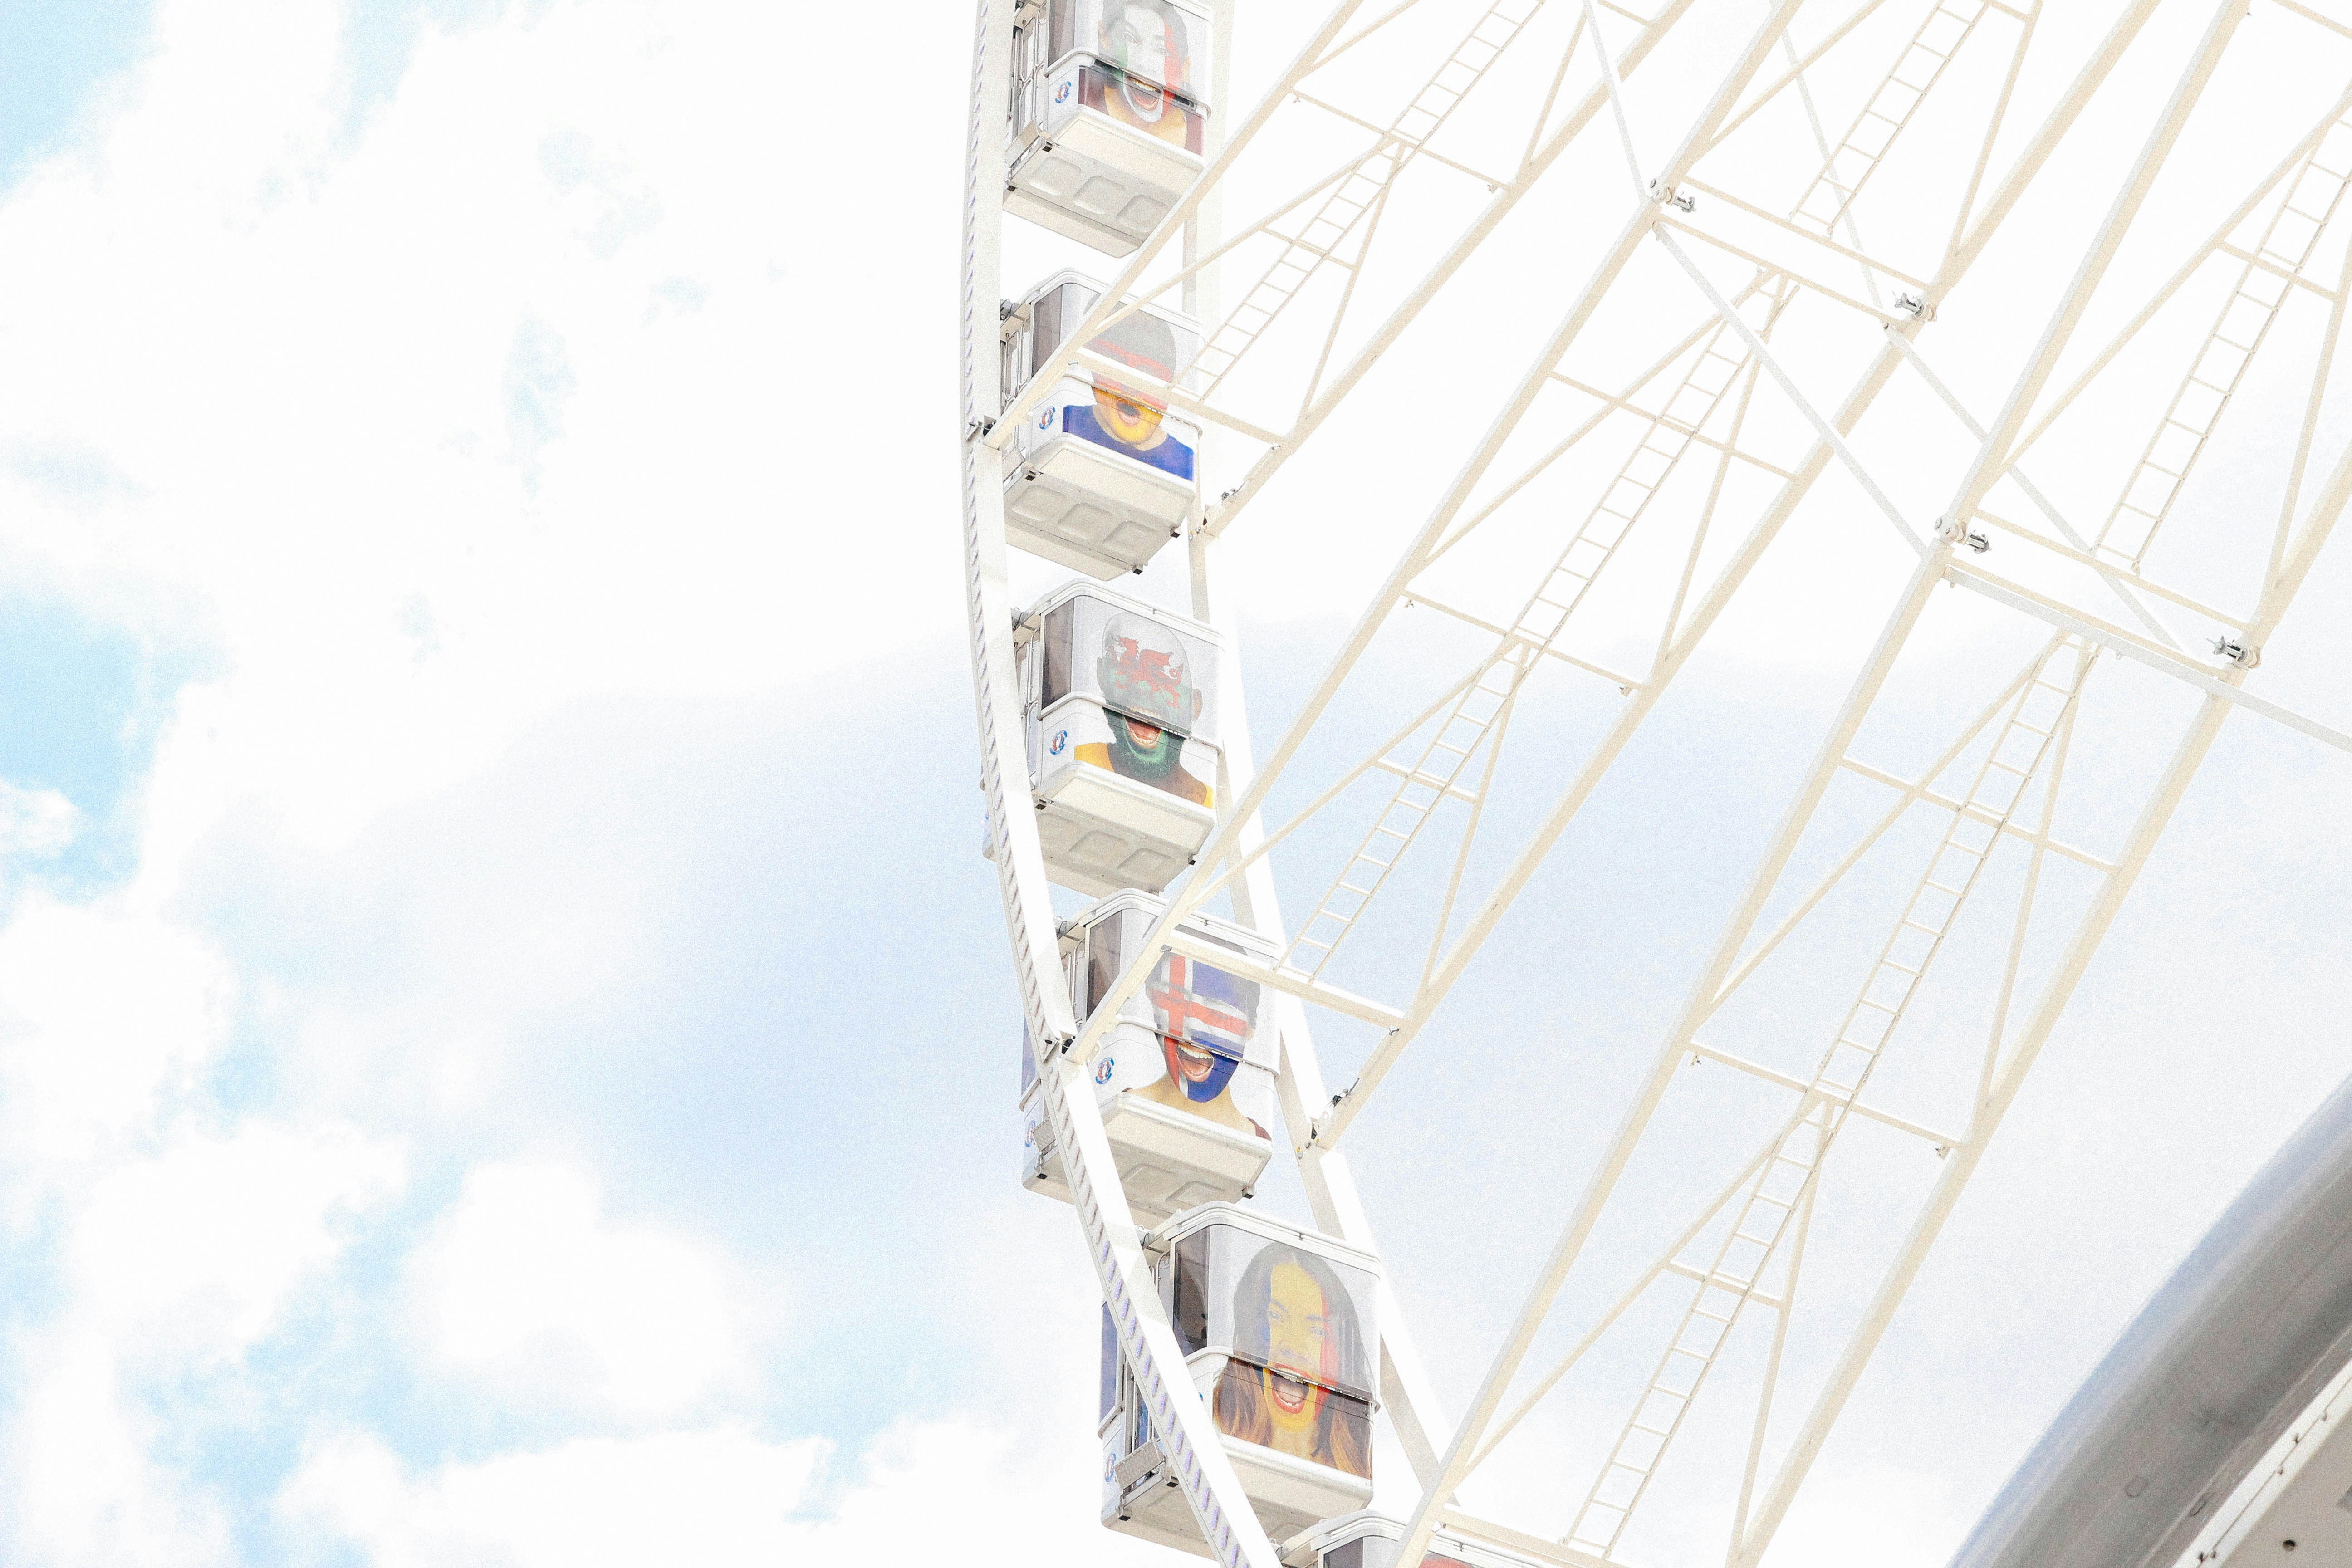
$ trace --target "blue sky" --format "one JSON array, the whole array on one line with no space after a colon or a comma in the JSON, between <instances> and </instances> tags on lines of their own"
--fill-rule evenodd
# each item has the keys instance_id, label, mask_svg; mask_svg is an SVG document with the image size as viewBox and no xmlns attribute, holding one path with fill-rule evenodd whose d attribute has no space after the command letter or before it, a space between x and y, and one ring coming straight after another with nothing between
<instances>
[{"instance_id":1,"label":"blue sky","mask_svg":"<svg viewBox=\"0 0 2352 1568\"><path fill-rule=\"evenodd\" d=\"M1017 1021L981 830L954 528L952 324L963 18L879 55L860 9L586 0L337 7L297 0L0 8L0 1562L45 1565L1152 1561L1093 1524L1093 1306L1067 1213L1013 1187ZM2347 805L2346 773L2311 743L2236 721L1856 1405L1857 1441L1825 1459L1822 1484L1934 1563L2147 1290L2336 1075L2347 999L2341 850L2302 826ZM1543 1239L1537 1220L1591 1161L1769 823L1885 589L1874 556L1844 579L1815 666L1740 634L1699 662L1536 883L1475 991L1361 1129L1368 1195L1447 1394L1461 1398ZM1244 605L1260 740L1316 672L1357 584L1341 565L1311 594L1270 588ZM1883 1531L1810 1536L1821 1563L1889 1563ZM1467 365L1434 420L1482 418L1493 366Z\"/></svg>"},{"instance_id":2,"label":"blue sky","mask_svg":"<svg viewBox=\"0 0 2352 1568\"><path fill-rule=\"evenodd\" d=\"M131 67L146 37L150 8L145 0L13 0L0 14L11 43L7 63L0 71L0 163L13 179L29 161L67 141L109 82Z\"/></svg>"}]
</instances>

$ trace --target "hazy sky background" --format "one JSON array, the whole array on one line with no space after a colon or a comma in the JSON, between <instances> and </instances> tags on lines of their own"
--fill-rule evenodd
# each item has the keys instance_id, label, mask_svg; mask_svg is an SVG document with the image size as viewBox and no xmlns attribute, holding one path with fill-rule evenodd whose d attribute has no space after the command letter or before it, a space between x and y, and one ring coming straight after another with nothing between
<instances>
[{"instance_id":1,"label":"hazy sky background","mask_svg":"<svg viewBox=\"0 0 2352 1568\"><path fill-rule=\"evenodd\" d=\"M28 1564L1172 1562L1095 1525L1094 1307L1069 1215L1014 1188L1017 1016L981 822L960 590L952 352L969 16L859 7L625 0L116 0L0 8L0 1560ZM1826 1456L1791 1561L1936 1563L2147 1290L2342 1070L2352 951L2342 913L2352 775L2340 753L2235 718ZM1885 584L1858 566L1803 637L1746 619L1693 672L1534 889L1477 1001L1361 1133L1367 1193L1444 1392L1463 1398L1545 1238L1533 1219L1574 1191L1803 758ZM1244 606L1261 741L1318 665L1370 554L1277 538ZM1381 535L1410 523L1526 351L1521 335L1455 356ZM2305 618L2340 624L2342 550L2313 578ZM1493 311L1475 292L1430 328L1475 344Z\"/></svg>"}]
</instances>

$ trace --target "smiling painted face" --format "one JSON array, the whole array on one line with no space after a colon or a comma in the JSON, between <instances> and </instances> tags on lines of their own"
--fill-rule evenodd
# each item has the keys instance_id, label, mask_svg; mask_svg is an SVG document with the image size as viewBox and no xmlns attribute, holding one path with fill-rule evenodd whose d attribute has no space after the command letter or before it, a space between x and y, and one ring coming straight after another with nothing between
<instances>
[{"instance_id":1,"label":"smiling painted face","mask_svg":"<svg viewBox=\"0 0 2352 1568\"><path fill-rule=\"evenodd\" d=\"M1100 384L1094 391L1095 414L1103 429L1118 442L1130 447L1150 450L1162 440L1162 411Z\"/></svg>"},{"instance_id":2,"label":"smiling painted face","mask_svg":"<svg viewBox=\"0 0 2352 1568\"><path fill-rule=\"evenodd\" d=\"M1370 1476L1369 1370L1365 1361L1366 1340L1349 1290L1333 1266L1306 1248L1271 1241L1259 1245L1234 1288L1232 1357L1219 1376L1213 1409L1221 1431L1239 1439L1360 1477Z\"/></svg>"},{"instance_id":3,"label":"smiling painted face","mask_svg":"<svg viewBox=\"0 0 2352 1568\"><path fill-rule=\"evenodd\" d=\"M1140 74L1130 74L1108 58L1103 65L1085 64L1077 71L1078 100L1081 106L1100 111L1116 123L1197 154L1202 151L1205 124L1203 114L1185 97ZM1106 57L1125 53L1128 58L1189 78L1179 59L1170 58L1165 46L1149 43L1149 26L1139 35L1133 29L1123 29L1116 36L1118 41L1103 50Z\"/></svg>"},{"instance_id":4,"label":"smiling painted face","mask_svg":"<svg viewBox=\"0 0 2352 1568\"><path fill-rule=\"evenodd\" d=\"M1228 973L1180 953L1164 957L1146 986L1171 1082L1180 1087L1186 1100L1199 1104L1213 1100L1224 1092L1247 1046L1254 1026L1255 993L1245 996L1240 984Z\"/></svg>"},{"instance_id":5,"label":"smiling painted face","mask_svg":"<svg viewBox=\"0 0 2352 1568\"><path fill-rule=\"evenodd\" d=\"M1176 378L1178 346L1170 324L1147 311L1139 310L1114 323L1088 344L1089 351L1129 367L1159 382L1172 382ZM1106 376L1097 378L1094 393L1095 416L1105 433L1119 444L1150 451L1167 437L1161 428L1166 405L1146 392Z\"/></svg>"},{"instance_id":6,"label":"smiling painted face","mask_svg":"<svg viewBox=\"0 0 2352 1568\"><path fill-rule=\"evenodd\" d=\"M1115 118L1168 140L1177 141L1187 115L1182 108L1170 95L1192 93L1183 22L1174 9L1155 0L1116 0L1105 9L1103 55L1118 71L1117 88L1107 106Z\"/></svg>"},{"instance_id":7,"label":"smiling painted face","mask_svg":"<svg viewBox=\"0 0 2352 1568\"><path fill-rule=\"evenodd\" d=\"M1191 93L1184 24L1173 8L1146 0L1129 0L1107 6L1104 21L1104 54L1126 75L1165 86L1180 93Z\"/></svg>"},{"instance_id":8,"label":"smiling painted face","mask_svg":"<svg viewBox=\"0 0 2352 1568\"><path fill-rule=\"evenodd\" d=\"M1266 1317L1268 1363L1259 1373L1277 1448L1298 1453L1312 1440L1326 1394L1323 1385L1336 1371L1328 1300L1320 1285L1302 1268L1285 1261L1271 1270Z\"/></svg>"},{"instance_id":9,"label":"smiling painted face","mask_svg":"<svg viewBox=\"0 0 2352 1568\"><path fill-rule=\"evenodd\" d=\"M1171 1081L1180 1086L1186 1099L1197 1102L1210 1102L1224 1092L1238 1065L1238 1061L1165 1034L1160 1037Z\"/></svg>"}]
</instances>

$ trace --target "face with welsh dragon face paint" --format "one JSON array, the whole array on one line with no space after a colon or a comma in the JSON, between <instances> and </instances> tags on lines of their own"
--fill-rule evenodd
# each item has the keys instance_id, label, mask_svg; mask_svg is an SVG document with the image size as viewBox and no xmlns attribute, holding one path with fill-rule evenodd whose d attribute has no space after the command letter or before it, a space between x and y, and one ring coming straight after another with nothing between
<instances>
[{"instance_id":1,"label":"face with welsh dragon face paint","mask_svg":"<svg viewBox=\"0 0 2352 1568\"><path fill-rule=\"evenodd\" d=\"M1113 615L1106 624L1097 673L1104 705L1125 721L1128 742L1149 754L1167 742L1166 731L1188 735L1196 728L1203 705L1184 645L1173 631L1144 616L1124 612Z\"/></svg>"}]
</instances>

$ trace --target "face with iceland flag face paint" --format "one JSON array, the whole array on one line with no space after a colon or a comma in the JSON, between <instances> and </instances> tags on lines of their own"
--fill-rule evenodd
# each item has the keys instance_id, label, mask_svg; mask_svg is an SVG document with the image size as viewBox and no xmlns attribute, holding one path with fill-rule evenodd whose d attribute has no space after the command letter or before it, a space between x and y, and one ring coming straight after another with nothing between
<instances>
[{"instance_id":1,"label":"face with iceland flag face paint","mask_svg":"<svg viewBox=\"0 0 2352 1568\"><path fill-rule=\"evenodd\" d=\"M1270 1134L1235 1105L1230 1091L1255 1030L1260 992L1258 985L1182 954L1164 956L1145 985L1167 1075L1140 1092L1160 1104L1265 1139Z\"/></svg>"}]
</instances>

